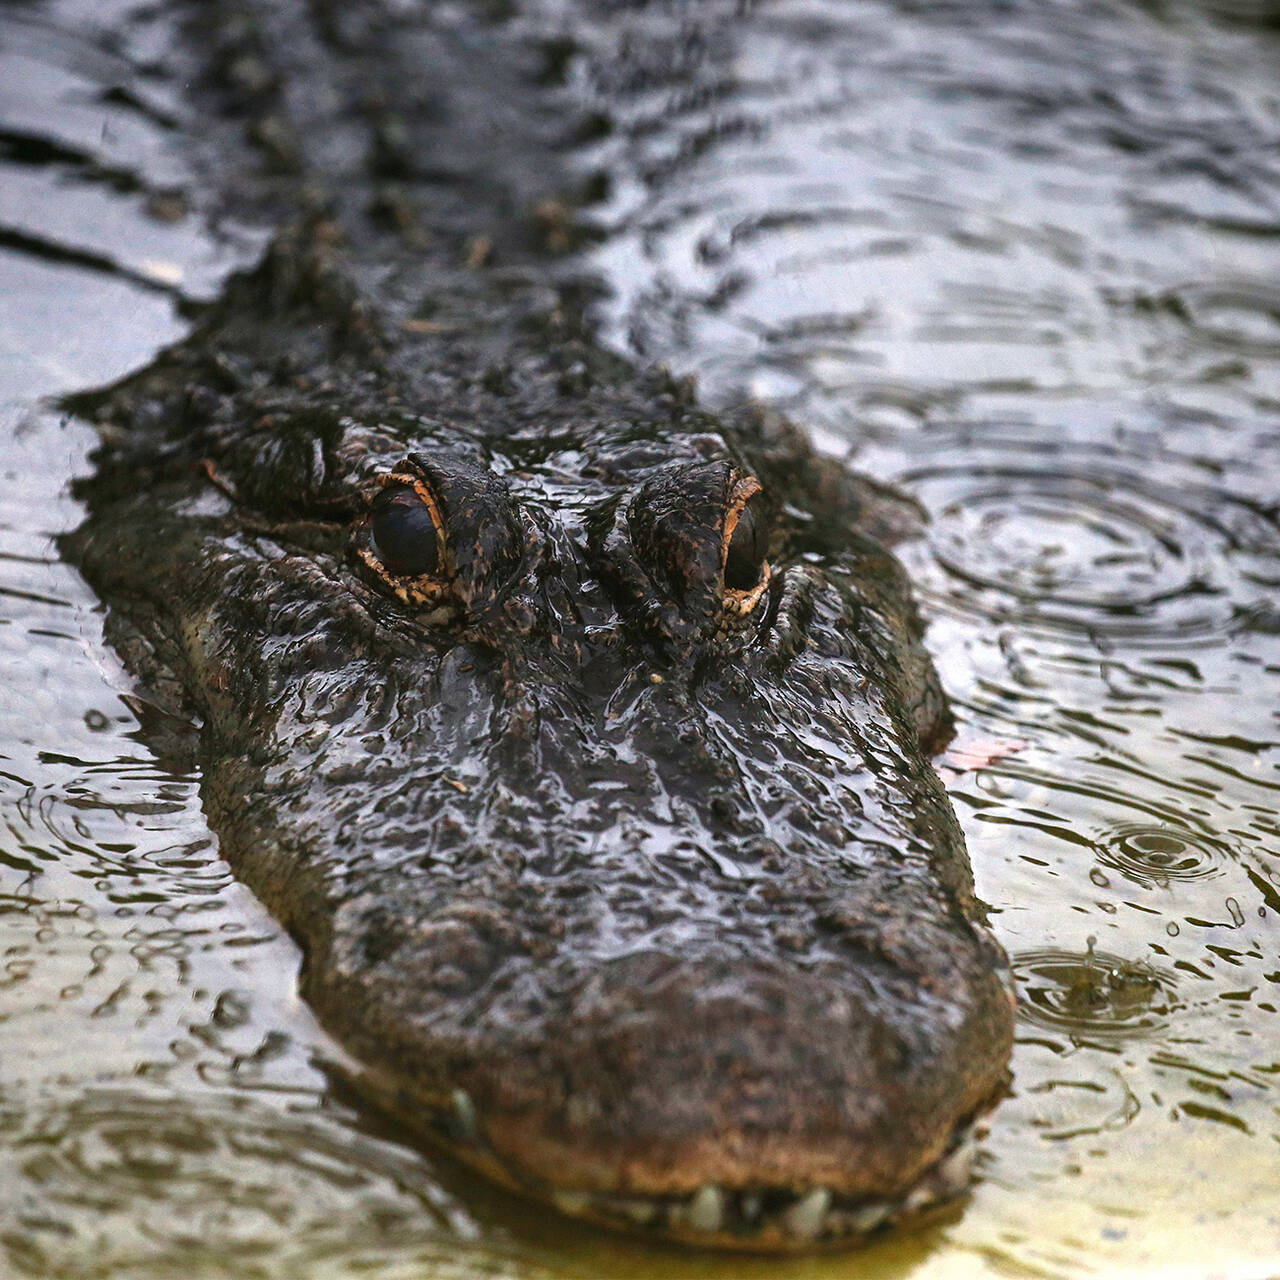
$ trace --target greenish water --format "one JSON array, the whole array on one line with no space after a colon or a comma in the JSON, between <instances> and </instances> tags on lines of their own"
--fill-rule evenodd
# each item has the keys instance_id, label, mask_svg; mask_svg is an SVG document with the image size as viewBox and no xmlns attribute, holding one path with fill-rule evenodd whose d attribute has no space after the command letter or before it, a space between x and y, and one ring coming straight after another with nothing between
<instances>
[{"instance_id":1,"label":"greenish water","mask_svg":"<svg viewBox=\"0 0 1280 1280\"><path fill-rule=\"evenodd\" d=\"M1241 27L1199 10L1074 3L926 6L815 0L621 14L580 29L568 91L599 103L615 126L580 162L610 175L595 263L614 289L599 319L617 346L696 374L713 403L749 395L777 402L863 468L916 492L934 517L928 537L903 552L932 619L931 642L964 723L948 774L984 898L1017 965L1022 1003L1014 1095L993 1115L973 1199L949 1220L858 1254L783 1262L660 1252L551 1219L400 1143L329 1081L322 1062L337 1055L295 995L295 950L220 861L178 749L179 730L131 697L129 679L101 641L97 601L54 551L51 537L79 521L67 481L85 470L92 433L41 408L43 397L120 375L184 332L177 308L253 257L260 238L173 198L195 184L184 145L182 87L164 78L165 12L77 0L0 8L0 1155L0 1277L652 1277L1267 1276L1280 1274L1280 607L1280 42L1262 25ZM638 86L608 82L610 59L640 24L663 21L689 56L681 78ZM547 0L528 21L553 35L573 19Z\"/></svg>"}]
</instances>

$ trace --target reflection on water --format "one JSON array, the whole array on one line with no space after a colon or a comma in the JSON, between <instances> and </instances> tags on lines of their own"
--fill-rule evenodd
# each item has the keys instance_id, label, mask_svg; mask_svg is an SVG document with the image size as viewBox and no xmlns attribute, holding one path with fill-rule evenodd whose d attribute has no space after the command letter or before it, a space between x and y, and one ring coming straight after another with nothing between
<instances>
[{"instance_id":1,"label":"reflection on water","mask_svg":"<svg viewBox=\"0 0 1280 1280\"><path fill-rule=\"evenodd\" d=\"M1280 1066L1280 606L1280 430L1280 98L1273 73L1280 47L1248 0L1215 0L1214 10L1096 3L917 4L816 0L637 8L587 20L556 0L526 5L540 35L573 35L568 91L595 100L612 125L581 157L610 178L596 262L616 290L601 319L616 344L697 374L711 399L772 398L869 471L908 487L934 515L928 538L903 550L933 621L931 641L962 715L966 765L953 787L981 886L1016 965L1023 1007L1015 1093L993 1118L975 1198L963 1216L853 1257L780 1263L656 1252L526 1210L375 1129L315 1065L333 1051L294 996L292 946L228 872L202 819L188 736L142 702L101 640L96 601L54 554L50 537L78 520L65 481L84 468L90 433L39 408L36 398L121 374L183 330L176 308L252 256L256 238L199 210L182 145L184 100L163 73L164 7L37 0L0 11L0 1031L0 1274L37 1277L773 1277L1157 1274L1268 1275L1280 1250L1275 1211ZM664 45L679 74L626 75L645 45Z\"/></svg>"}]
</instances>

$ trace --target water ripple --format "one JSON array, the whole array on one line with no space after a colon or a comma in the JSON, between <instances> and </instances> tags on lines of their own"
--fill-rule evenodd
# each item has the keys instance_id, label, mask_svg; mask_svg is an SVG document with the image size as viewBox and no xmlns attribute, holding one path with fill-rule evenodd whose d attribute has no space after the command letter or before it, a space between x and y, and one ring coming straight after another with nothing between
<instances>
[{"instance_id":1,"label":"water ripple","mask_svg":"<svg viewBox=\"0 0 1280 1280\"><path fill-rule=\"evenodd\" d=\"M1050 948L1022 952L1013 957L1022 1019L1036 1026L1066 1034L1075 1039L1111 1041L1152 1036L1166 1029L1176 1004L1174 976L1147 965L1090 949L1082 953Z\"/></svg>"},{"instance_id":2,"label":"water ripple","mask_svg":"<svg viewBox=\"0 0 1280 1280\"><path fill-rule=\"evenodd\" d=\"M465 1206L440 1187L434 1167L411 1151L353 1130L300 1094L290 1111L235 1094L182 1102L161 1094L119 1089L84 1092L51 1105L23 1095L0 1096L0 1136L9 1166L0 1186L0 1221L22 1226L0 1233L6 1276L103 1275L235 1277L258 1275L476 1276L510 1272L512 1251L499 1229L477 1244L478 1225ZM525 1249L518 1273L533 1280L547 1273Z\"/></svg>"},{"instance_id":3,"label":"water ripple","mask_svg":"<svg viewBox=\"0 0 1280 1280\"><path fill-rule=\"evenodd\" d=\"M1150 458L1127 457L1114 447L1020 442L1001 437L996 445L956 437L930 440L933 453L946 461L907 467L898 478L935 514L929 545L948 581L947 603L1003 621L1015 619L1032 627L1160 646L1225 633L1234 622L1242 594L1237 553L1280 557L1280 532L1270 514L1224 489L1153 468Z\"/></svg>"},{"instance_id":4,"label":"water ripple","mask_svg":"<svg viewBox=\"0 0 1280 1280\"><path fill-rule=\"evenodd\" d=\"M1280 358L1280 290L1255 281L1242 280L1234 282L1185 284L1170 292L1168 297L1185 315L1194 335L1207 345L1254 359L1272 360Z\"/></svg>"},{"instance_id":5,"label":"water ripple","mask_svg":"<svg viewBox=\"0 0 1280 1280\"><path fill-rule=\"evenodd\" d=\"M1231 859L1230 851L1224 843L1209 836L1198 835L1166 825L1133 821L1120 824L1110 832L1107 841L1099 850L1099 861L1144 887L1169 888L1174 882L1211 878L1223 875Z\"/></svg>"}]
</instances>

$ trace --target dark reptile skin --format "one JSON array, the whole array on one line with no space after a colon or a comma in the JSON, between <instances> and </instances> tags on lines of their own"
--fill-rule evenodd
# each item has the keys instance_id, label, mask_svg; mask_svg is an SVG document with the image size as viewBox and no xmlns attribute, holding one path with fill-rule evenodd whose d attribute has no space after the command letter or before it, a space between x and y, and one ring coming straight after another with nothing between
<instances>
[{"instance_id":1,"label":"dark reptile skin","mask_svg":"<svg viewBox=\"0 0 1280 1280\"><path fill-rule=\"evenodd\" d=\"M364 1064L380 1103L501 1179L539 1197L563 1190L680 1197L706 1184L773 1196L826 1187L846 1201L903 1196L1004 1089L1013 1030L1006 959L984 925L960 831L929 758L950 724L902 568L883 546L917 518L906 503L815 454L799 431L763 410L713 418L662 370L639 371L593 345L581 314L589 291L562 250L578 221L556 212L557 144L582 125L538 72L543 54L513 23L476 12L446 29L366 3L346 7L336 35L322 7L202 5L192 10L193 140L208 156L209 200L282 225L260 269L234 280L187 340L130 380L71 402L106 428L95 475L80 486L90 514L65 547L109 606L108 632L151 700L198 721L205 804L227 859L302 945L304 994L328 1029ZM370 498L393 469L448 490L448 616L405 603L363 560ZM723 615L720 542L729 495L748 476L760 480L752 508L771 526L769 587L744 619ZM252 56L267 71L248 92L235 60Z\"/></svg>"}]
</instances>

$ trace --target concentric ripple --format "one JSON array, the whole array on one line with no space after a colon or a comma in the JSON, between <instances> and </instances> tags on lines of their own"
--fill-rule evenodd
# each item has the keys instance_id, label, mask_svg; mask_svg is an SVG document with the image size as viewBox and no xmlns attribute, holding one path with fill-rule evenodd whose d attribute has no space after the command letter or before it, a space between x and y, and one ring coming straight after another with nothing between
<instances>
[{"instance_id":1,"label":"concentric ripple","mask_svg":"<svg viewBox=\"0 0 1280 1280\"><path fill-rule=\"evenodd\" d=\"M1018 985L1021 1019L1048 1030L1065 1033L1074 1039L1111 1041L1148 1036L1162 1032L1175 1005L1174 977L1151 966L1090 949L1083 952L1047 948L1022 953L1014 958L1014 973Z\"/></svg>"},{"instance_id":2,"label":"concentric ripple","mask_svg":"<svg viewBox=\"0 0 1280 1280\"><path fill-rule=\"evenodd\" d=\"M1187 284L1173 291L1170 296L1184 314L1194 336L1206 345L1255 359L1280 359L1280 290L1249 281Z\"/></svg>"},{"instance_id":3,"label":"concentric ripple","mask_svg":"<svg viewBox=\"0 0 1280 1280\"><path fill-rule=\"evenodd\" d=\"M934 514L929 546L944 578L938 590L947 606L1062 633L1083 633L1141 645L1179 643L1223 634L1233 621L1236 607L1253 593L1241 583L1241 568L1251 554L1280 552L1280 532L1265 512L1191 474L1175 458L1161 466L1131 458L1111 444L1007 444L931 438L930 455L948 460L908 469L898 477Z\"/></svg>"},{"instance_id":4,"label":"concentric ripple","mask_svg":"<svg viewBox=\"0 0 1280 1280\"><path fill-rule=\"evenodd\" d=\"M1170 826L1135 821L1120 825L1112 831L1106 843L1100 846L1098 856L1102 863L1144 887L1168 887L1174 882L1205 879L1223 875L1230 862L1230 852L1219 840Z\"/></svg>"},{"instance_id":5,"label":"concentric ripple","mask_svg":"<svg viewBox=\"0 0 1280 1280\"><path fill-rule=\"evenodd\" d=\"M7 1276L173 1276L323 1275L404 1276L409 1259L417 1259L415 1274L448 1277L504 1273L502 1240L472 1245L478 1225L465 1207L438 1186L432 1165L395 1145L347 1127L341 1120L318 1111L307 1094L295 1095L292 1111L236 1095L177 1101L162 1094L117 1089L84 1093L46 1104L28 1096L0 1096L0 1133L9 1163L0 1185L0 1222L24 1222L24 1229L0 1235L0 1270ZM39 1214L23 1213L23 1204L40 1204ZM520 1274L543 1276L535 1264Z\"/></svg>"}]
</instances>

